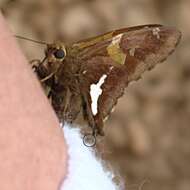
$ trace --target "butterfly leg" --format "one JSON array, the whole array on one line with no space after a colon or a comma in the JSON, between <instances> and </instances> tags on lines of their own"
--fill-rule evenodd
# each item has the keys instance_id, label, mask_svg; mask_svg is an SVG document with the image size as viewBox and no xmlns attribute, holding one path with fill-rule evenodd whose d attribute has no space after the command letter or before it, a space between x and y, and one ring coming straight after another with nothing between
<instances>
[{"instance_id":1,"label":"butterfly leg","mask_svg":"<svg viewBox=\"0 0 190 190\"><path fill-rule=\"evenodd\" d=\"M47 69L45 69L47 68L43 66L43 64L46 59L46 57L42 60L35 59L30 61L29 63L31 64L32 68L37 75L40 81L42 82L46 81L54 75L54 73L49 73Z\"/></svg>"},{"instance_id":2,"label":"butterfly leg","mask_svg":"<svg viewBox=\"0 0 190 190\"><path fill-rule=\"evenodd\" d=\"M88 121L89 126L93 129L93 132L96 131L95 127L95 123L92 112L90 106L87 96L84 92L82 95L83 109L83 111L84 119Z\"/></svg>"},{"instance_id":3,"label":"butterfly leg","mask_svg":"<svg viewBox=\"0 0 190 190\"><path fill-rule=\"evenodd\" d=\"M90 103L88 99L88 95L84 93L83 94L83 111L84 119L88 121L89 126L91 127L93 131L93 135L99 135L103 136L104 134L103 129L102 131L103 127L103 120L101 116L101 114L99 114L96 116L93 115Z\"/></svg>"},{"instance_id":4,"label":"butterfly leg","mask_svg":"<svg viewBox=\"0 0 190 190\"><path fill-rule=\"evenodd\" d=\"M68 87L65 91L65 97L63 103L63 117L64 121L72 122L70 121L72 121L70 117L69 119L68 111L67 113L69 106L71 94L69 89Z\"/></svg>"},{"instance_id":5,"label":"butterfly leg","mask_svg":"<svg viewBox=\"0 0 190 190\"><path fill-rule=\"evenodd\" d=\"M37 59L36 59L29 61L29 62L32 67L33 70L34 68L34 72L36 68L40 65L41 61L42 60Z\"/></svg>"},{"instance_id":6,"label":"butterfly leg","mask_svg":"<svg viewBox=\"0 0 190 190\"><path fill-rule=\"evenodd\" d=\"M96 126L98 130L98 134L102 136L104 136L104 131L103 130L104 124L102 115L99 113L99 114L95 116L95 120Z\"/></svg>"},{"instance_id":7,"label":"butterfly leg","mask_svg":"<svg viewBox=\"0 0 190 190\"><path fill-rule=\"evenodd\" d=\"M56 85L54 85L52 91L52 104L58 116L60 121L63 122L65 121L71 123L75 120L79 112L80 112L81 104L80 96L79 95L74 93L68 86L61 87L61 90L58 86L58 89L54 89L56 88Z\"/></svg>"},{"instance_id":8,"label":"butterfly leg","mask_svg":"<svg viewBox=\"0 0 190 190\"><path fill-rule=\"evenodd\" d=\"M70 98L70 93L69 88L64 87L61 91L60 91L59 87L55 85L53 85L51 91L51 95L52 105L61 123L62 122L67 121L67 112L69 104Z\"/></svg>"}]
</instances>

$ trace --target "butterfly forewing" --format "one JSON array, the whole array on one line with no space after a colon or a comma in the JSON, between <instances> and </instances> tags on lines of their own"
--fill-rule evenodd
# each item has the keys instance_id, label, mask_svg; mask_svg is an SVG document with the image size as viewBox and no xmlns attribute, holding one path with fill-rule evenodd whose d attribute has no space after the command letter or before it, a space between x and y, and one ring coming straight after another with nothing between
<instances>
[{"instance_id":1,"label":"butterfly forewing","mask_svg":"<svg viewBox=\"0 0 190 190\"><path fill-rule=\"evenodd\" d=\"M180 39L181 33L173 28L166 27L159 25L146 25L144 26L139 26L113 31L100 36L86 40L73 44L72 49L76 54L78 61L82 68L80 80L80 87L82 94L86 96L86 100L90 107L88 110L87 119L92 116L91 120L94 120L96 125L99 129L99 133L101 133L102 121L104 119L109 115L113 107L117 102L118 98L123 94L125 88L128 84L131 81L139 79L144 71L149 70L153 67L167 58L169 54L173 52Z\"/></svg>"}]
</instances>

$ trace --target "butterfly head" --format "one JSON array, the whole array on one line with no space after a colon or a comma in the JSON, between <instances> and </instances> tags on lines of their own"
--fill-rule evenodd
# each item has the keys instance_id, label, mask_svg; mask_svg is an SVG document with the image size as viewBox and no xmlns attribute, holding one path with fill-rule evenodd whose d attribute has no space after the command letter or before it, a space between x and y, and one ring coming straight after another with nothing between
<instances>
[{"instance_id":1,"label":"butterfly head","mask_svg":"<svg viewBox=\"0 0 190 190\"><path fill-rule=\"evenodd\" d=\"M66 49L63 43L55 43L51 44L48 44L47 46L47 50L46 48L45 52L47 59L48 63L62 63L66 56Z\"/></svg>"}]
</instances>

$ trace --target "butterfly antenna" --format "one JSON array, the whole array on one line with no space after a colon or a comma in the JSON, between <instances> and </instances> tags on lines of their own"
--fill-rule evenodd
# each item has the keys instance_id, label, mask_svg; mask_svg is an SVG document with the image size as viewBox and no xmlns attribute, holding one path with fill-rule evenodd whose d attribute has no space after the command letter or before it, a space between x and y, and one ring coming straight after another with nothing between
<instances>
[{"instance_id":1,"label":"butterfly antenna","mask_svg":"<svg viewBox=\"0 0 190 190\"><path fill-rule=\"evenodd\" d=\"M41 41L39 41L28 38L22 36L16 35L14 35L16 38L29 41L40 44L47 45L48 43Z\"/></svg>"}]
</instances>

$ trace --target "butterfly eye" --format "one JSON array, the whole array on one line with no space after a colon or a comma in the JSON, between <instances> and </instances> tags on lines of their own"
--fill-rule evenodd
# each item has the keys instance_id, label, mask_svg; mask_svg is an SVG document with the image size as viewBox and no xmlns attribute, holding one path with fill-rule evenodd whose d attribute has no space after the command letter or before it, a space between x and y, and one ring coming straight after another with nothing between
<instances>
[{"instance_id":1,"label":"butterfly eye","mask_svg":"<svg viewBox=\"0 0 190 190\"><path fill-rule=\"evenodd\" d=\"M54 53L55 58L59 59L63 59L65 56L66 55L64 50L62 49L57 49Z\"/></svg>"}]
</instances>

